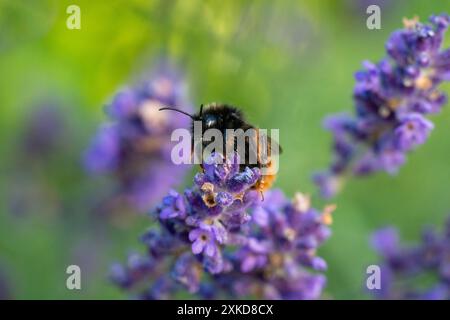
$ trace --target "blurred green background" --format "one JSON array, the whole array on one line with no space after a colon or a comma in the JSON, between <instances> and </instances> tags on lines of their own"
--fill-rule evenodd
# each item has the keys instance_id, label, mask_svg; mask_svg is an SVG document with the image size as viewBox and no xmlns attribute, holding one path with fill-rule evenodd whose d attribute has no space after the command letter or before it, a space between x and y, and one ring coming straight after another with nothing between
<instances>
[{"instance_id":1,"label":"blurred green background","mask_svg":"<svg viewBox=\"0 0 450 320\"><path fill-rule=\"evenodd\" d=\"M353 74L365 59L378 60L384 56L384 44L389 34L401 26L402 18L417 15L423 20L433 13L450 12L450 2L441 0L375 1L356 0L292 1L234 1L164 0L30 1L0 0L0 282L7 286L8 297L39 299L105 299L126 297L107 281L107 270L111 262L124 259L128 250L141 247L136 239L150 224L148 218L136 215L119 222L92 216L89 209L92 191L103 188L102 181L88 179L80 166L80 157L95 129L105 118L102 107L122 85L135 82L159 57L167 57L183 66L189 85L189 93L195 105L215 101L227 102L240 106L255 125L265 128L280 128L280 138L283 149L277 186L291 196L296 191L312 193L317 206L323 205L310 181L311 173L326 166L330 156L330 135L322 129L321 120L328 113L352 110ZM398 175L394 177L382 174L366 179L348 181L345 190L333 201L339 206L334 216L333 235L319 252L329 264L326 298L367 299L364 290L366 267L378 261L369 244L369 235L377 228L390 224L397 226L405 239L417 240L422 224L441 224L450 209L449 185L450 114L447 106L442 113L433 117L436 127L427 143L412 154ZM35 157L22 149L27 120L43 104L55 105L60 112L59 129L50 128L53 134L64 138L57 153ZM370 4L382 2L381 30L367 30L365 8ZM82 269L82 290L66 290L66 266L77 263ZM68 30L66 9L71 3L81 7L81 30Z\"/></svg>"}]
</instances>

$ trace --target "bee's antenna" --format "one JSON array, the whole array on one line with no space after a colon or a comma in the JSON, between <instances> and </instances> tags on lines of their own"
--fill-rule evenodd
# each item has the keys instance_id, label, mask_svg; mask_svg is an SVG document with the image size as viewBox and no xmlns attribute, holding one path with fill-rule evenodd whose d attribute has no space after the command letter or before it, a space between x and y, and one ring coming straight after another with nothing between
<instances>
[{"instance_id":1,"label":"bee's antenna","mask_svg":"<svg viewBox=\"0 0 450 320\"><path fill-rule=\"evenodd\" d=\"M205 105L201 104L200 107L200 113L199 111L200 119L202 117L203 107Z\"/></svg>"},{"instance_id":2,"label":"bee's antenna","mask_svg":"<svg viewBox=\"0 0 450 320\"><path fill-rule=\"evenodd\" d=\"M193 115L190 114L181 110L173 108L167 107L162 107L164 108L160 108L159 111L168 110L175 111L183 114L188 116L192 119L195 120Z\"/></svg>"},{"instance_id":3,"label":"bee's antenna","mask_svg":"<svg viewBox=\"0 0 450 320\"><path fill-rule=\"evenodd\" d=\"M264 195L263 191L260 191L261 199L262 202L264 202Z\"/></svg>"}]
</instances>

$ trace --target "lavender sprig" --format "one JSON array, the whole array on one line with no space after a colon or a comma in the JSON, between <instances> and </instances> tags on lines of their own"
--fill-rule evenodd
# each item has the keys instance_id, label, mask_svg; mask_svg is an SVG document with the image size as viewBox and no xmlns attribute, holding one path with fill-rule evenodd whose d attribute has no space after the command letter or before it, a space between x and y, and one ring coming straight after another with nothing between
<instances>
[{"instance_id":1,"label":"lavender sprig","mask_svg":"<svg viewBox=\"0 0 450 320\"><path fill-rule=\"evenodd\" d=\"M147 210L181 179L187 170L188 166L174 165L170 159L171 145L168 141L173 130L177 128L189 126L189 118L177 113L170 113L158 112L159 108L166 106L176 107L189 113L193 110L190 103L186 98L185 85L177 71L162 63L150 76L149 80L134 88L127 88L117 93L106 109L111 122L102 126L98 131L86 153L84 159L85 166L92 174L109 173L115 177L120 187L118 194L134 207L140 210Z\"/></svg>"},{"instance_id":2,"label":"lavender sprig","mask_svg":"<svg viewBox=\"0 0 450 320\"><path fill-rule=\"evenodd\" d=\"M405 162L407 154L426 141L433 127L433 123L424 116L429 114L438 113L447 101L446 95L437 88L442 82L450 80L450 49L441 49L444 35L450 23L450 17L444 14L429 17L429 24L422 24L416 19L404 20L405 28L392 33L386 44L387 57L376 64L369 62L364 62L364 69L355 74L356 83L353 96L355 105L355 115L341 114L327 117L323 125L333 134L333 150L334 158L328 170L316 174L313 179L320 189L322 196L328 198L334 196L339 190L345 176L364 176L379 171L384 171L394 175Z\"/></svg>"},{"instance_id":3,"label":"lavender sprig","mask_svg":"<svg viewBox=\"0 0 450 320\"><path fill-rule=\"evenodd\" d=\"M264 202L252 187L260 177L258 168L239 170L239 159L237 154L224 159L221 154L213 154L203 166L204 171L195 176L194 185L182 194L172 191L164 199L153 215L158 221L158 228L152 228L141 239L148 249L148 255L138 258L132 255L126 265L113 265L110 278L120 287L138 293L138 297L157 299L174 297L180 292L187 292L200 298L243 298L249 296L270 299L318 299L325 285L325 276L319 272L326 270L326 262L316 255L317 248L329 237L332 207L327 207L322 213L311 207L309 197L298 194L291 203L279 190L266 192Z\"/></svg>"},{"instance_id":4,"label":"lavender sprig","mask_svg":"<svg viewBox=\"0 0 450 320\"><path fill-rule=\"evenodd\" d=\"M401 246L396 228L387 228L377 231L373 236L372 242L375 249L381 256L382 261L381 270L381 290L374 291L377 298L384 299L420 299L445 300L450 299L450 216L441 234L430 228L424 230L422 237L421 243L413 246Z\"/></svg>"}]
</instances>

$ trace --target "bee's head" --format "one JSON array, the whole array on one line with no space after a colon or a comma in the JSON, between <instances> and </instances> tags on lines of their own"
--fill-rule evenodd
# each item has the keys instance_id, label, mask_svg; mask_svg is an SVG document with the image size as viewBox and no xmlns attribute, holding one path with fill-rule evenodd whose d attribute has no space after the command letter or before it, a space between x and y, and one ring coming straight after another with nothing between
<instances>
[{"instance_id":1,"label":"bee's head","mask_svg":"<svg viewBox=\"0 0 450 320\"><path fill-rule=\"evenodd\" d=\"M222 129L239 127L243 122L243 118L241 112L235 108L231 106L226 104L214 103L209 103L204 109L202 104L200 110L195 120L199 120L202 121L203 126L205 129L214 128Z\"/></svg>"},{"instance_id":2,"label":"bee's head","mask_svg":"<svg viewBox=\"0 0 450 320\"><path fill-rule=\"evenodd\" d=\"M216 115L212 114L205 114L202 118L203 123L206 128L213 128L217 126L218 124L218 119Z\"/></svg>"},{"instance_id":3,"label":"bee's head","mask_svg":"<svg viewBox=\"0 0 450 320\"><path fill-rule=\"evenodd\" d=\"M195 116L195 120L202 121L203 126L205 130L212 128L216 128L216 127L220 126L221 119L222 119L220 114L217 109L216 104L211 104L207 105L205 109L203 103L200 107L200 109L199 113Z\"/></svg>"},{"instance_id":4,"label":"bee's head","mask_svg":"<svg viewBox=\"0 0 450 320\"><path fill-rule=\"evenodd\" d=\"M203 103L200 107L200 110L198 114L192 115L178 109L165 107L158 110L170 110L182 113L190 117L194 121L202 121L203 129L206 130L212 128L221 128L225 126L228 126L232 128L239 125L243 122L241 113L235 108L228 105L221 104L215 103L211 103L204 108Z\"/></svg>"}]
</instances>

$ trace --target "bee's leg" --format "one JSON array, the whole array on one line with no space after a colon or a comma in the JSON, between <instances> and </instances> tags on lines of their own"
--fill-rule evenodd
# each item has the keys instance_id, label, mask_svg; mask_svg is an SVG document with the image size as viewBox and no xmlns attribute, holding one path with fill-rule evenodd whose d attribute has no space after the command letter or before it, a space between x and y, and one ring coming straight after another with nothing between
<instances>
[{"instance_id":1,"label":"bee's leg","mask_svg":"<svg viewBox=\"0 0 450 320\"><path fill-rule=\"evenodd\" d=\"M265 183L264 177L262 177L256 184L253 188L260 192L261 197L261 201L264 201L264 197Z\"/></svg>"}]
</instances>

